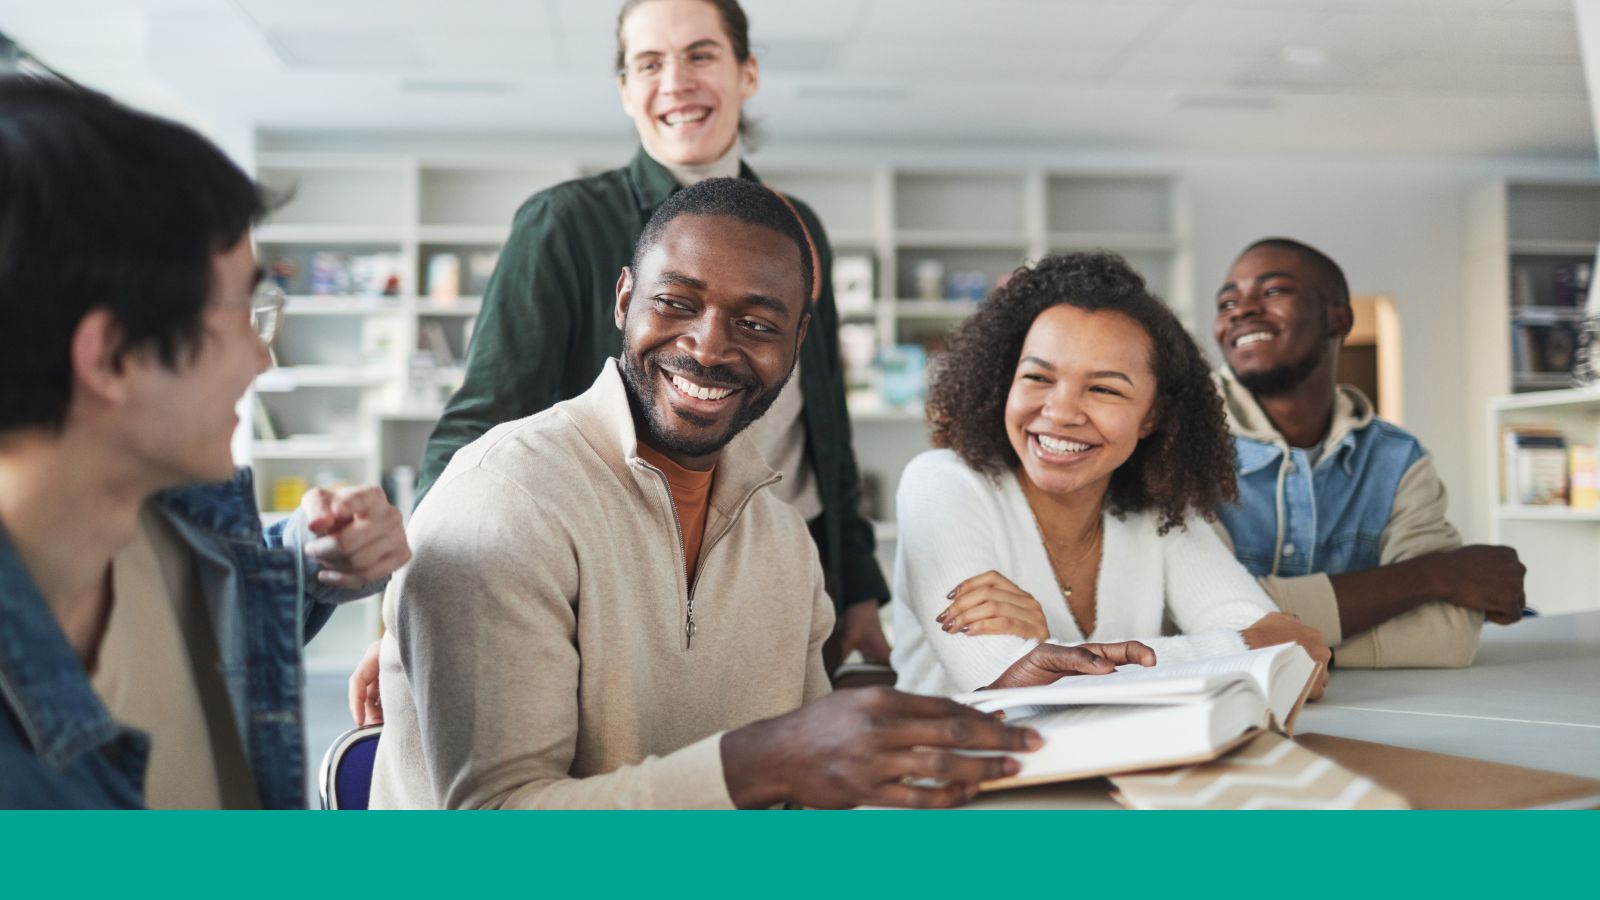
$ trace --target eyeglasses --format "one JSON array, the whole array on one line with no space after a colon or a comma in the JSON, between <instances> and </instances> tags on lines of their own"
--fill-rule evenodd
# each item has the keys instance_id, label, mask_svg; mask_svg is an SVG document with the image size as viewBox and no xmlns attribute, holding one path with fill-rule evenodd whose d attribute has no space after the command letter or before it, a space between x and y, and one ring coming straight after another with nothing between
<instances>
[{"instance_id":1,"label":"eyeglasses","mask_svg":"<svg viewBox=\"0 0 1600 900\"><path fill-rule=\"evenodd\" d=\"M720 48L709 46L692 48L679 54L668 55L656 53L642 56L629 62L618 74L630 79L653 82L659 79L665 70L668 58L673 60L679 69L704 70L714 65L721 59Z\"/></svg>"},{"instance_id":2,"label":"eyeglasses","mask_svg":"<svg viewBox=\"0 0 1600 900\"><path fill-rule=\"evenodd\" d=\"M272 281L264 281L255 288L252 300L252 325L264 347L271 347L282 322L286 300L284 292Z\"/></svg>"}]
</instances>

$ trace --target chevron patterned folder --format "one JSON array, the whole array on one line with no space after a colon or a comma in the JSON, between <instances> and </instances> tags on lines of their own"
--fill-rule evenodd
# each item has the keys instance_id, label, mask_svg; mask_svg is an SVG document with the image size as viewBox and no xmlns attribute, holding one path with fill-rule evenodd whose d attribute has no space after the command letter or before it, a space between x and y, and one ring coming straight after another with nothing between
<instances>
[{"instance_id":1,"label":"chevron patterned folder","mask_svg":"<svg viewBox=\"0 0 1600 900\"><path fill-rule=\"evenodd\" d=\"M1230 755L1210 762L1168 770L1111 776L1117 800L1134 809L1195 809L1218 810L1269 809L1320 809L1373 810L1410 808L1406 801L1368 778L1358 775L1278 734L1269 732L1260 734Z\"/></svg>"}]
</instances>

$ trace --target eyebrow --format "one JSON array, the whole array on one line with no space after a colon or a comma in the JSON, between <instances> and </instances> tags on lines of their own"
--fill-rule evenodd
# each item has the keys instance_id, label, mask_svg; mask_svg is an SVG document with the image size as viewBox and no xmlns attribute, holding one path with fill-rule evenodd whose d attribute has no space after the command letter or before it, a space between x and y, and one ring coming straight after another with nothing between
<instances>
[{"instance_id":1,"label":"eyebrow","mask_svg":"<svg viewBox=\"0 0 1600 900\"><path fill-rule=\"evenodd\" d=\"M1254 280L1254 284L1260 284L1274 278L1286 278L1291 280L1298 281L1298 277L1292 273L1285 271L1270 271L1257 276ZM1224 284L1219 290L1217 294L1219 297L1230 290L1238 290L1237 285L1231 281Z\"/></svg>"}]
</instances>

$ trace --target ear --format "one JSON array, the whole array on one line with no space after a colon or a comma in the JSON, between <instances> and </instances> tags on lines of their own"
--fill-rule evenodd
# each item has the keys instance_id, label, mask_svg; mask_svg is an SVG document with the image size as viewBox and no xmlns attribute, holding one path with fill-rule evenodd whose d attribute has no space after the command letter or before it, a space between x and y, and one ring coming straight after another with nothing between
<instances>
[{"instance_id":1,"label":"ear","mask_svg":"<svg viewBox=\"0 0 1600 900\"><path fill-rule=\"evenodd\" d=\"M758 57L752 52L741 65L740 82L740 96L742 101L747 101L759 91L760 75Z\"/></svg>"},{"instance_id":2,"label":"ear","mask_svg":"<svg viewBox=\"0 0 1600 900\"><path fill-rule=\"evenodd\" d=\"M88 312L79 322L72 335L69 350L74 395L114 404L127 396L127 354L120 353L122 338L121 330L109 309L98 307Z\"/></svg>"},{"instance_id":3,"label":"ear","mask_svg":"<svg viewBox=\"0 0 1600 900\"><path fill-rule=\"evenodd\" d=\"M1353 306L1347 303L1343 304L1331 305L1328 311L1328 338L1342 340L1347 337L1353 327Z\"/></svg>"},{"instance_id":4,"label":"ear","mask_svg":"<svg viewBox=\"0 0 1600 900\"><path fill-rule=\"evenodd\" d=\"M623 330L627 312L631 299L633 288L632 272L626 266L621 269L615 290L616 296L616 303L614 311L614 323L619 330Z\"/></svg>"},{"instance_id":5,"label":"ear","mask_svg":"<svg viewBox=\"0 0 1600 900\"><path fill-rule=\"evenodd\" d=\"M1144 439L1154 432L1160 423L1160 414L1158 408L1159 404L1153 403L1150 410L1146 415L1141 423L1138 436L1140 441Z\"/></svg>"}]
</instances>

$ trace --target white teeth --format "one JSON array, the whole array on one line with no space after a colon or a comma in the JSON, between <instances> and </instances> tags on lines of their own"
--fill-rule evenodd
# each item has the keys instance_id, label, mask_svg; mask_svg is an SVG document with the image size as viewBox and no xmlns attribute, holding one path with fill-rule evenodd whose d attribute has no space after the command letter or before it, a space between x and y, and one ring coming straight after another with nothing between
<instances>
[{"instance_id":1,"label":"white teeth","mask_svg":"<svg viewBox=\"0 0 1600 900\"><path fill-rule=\"evenodd\" d=\"M1048 451L1055 453L1071 453L1082 452L1090 449L1091 445L1078 442L1060 439L1041 434L1036 436L1041 446Z\"/></svg>"},{"instance_id":2,"label":"white teeth","mask_svg":"<svg viewBox=\"0 0 1600 900\"><path fill-rule=\"evenodd\" d=\"M1235 347L1241 347L1256 343L1273 339L1274 335L1266 332L1254 332L1242 336L1235 341Z\"/></svg>"},{"instance_id":3,"label":"white teeth","mask_svg":"<svg viewBox=\"0 0 1600 900\"><path fill-rule=\"evenodd\" d=\"M670 113L663 117L665 123L671 126L701 121L709 116L709 110L701 110L697 112L676 112Z\"/></svg>"},{"instance_id":4,"label":"white teeth","mask_svg":"<svg viewBox=\"0 0 1600 900\"><path fill-rule=\"evenodd\" d=\"M674 386L684 394L703 400L720 400L734 392L732 388L713 388L697 385L677 375L672 375L671 379Z\"/></svg>"}]
</instances>

